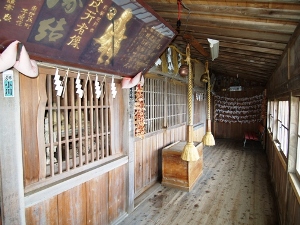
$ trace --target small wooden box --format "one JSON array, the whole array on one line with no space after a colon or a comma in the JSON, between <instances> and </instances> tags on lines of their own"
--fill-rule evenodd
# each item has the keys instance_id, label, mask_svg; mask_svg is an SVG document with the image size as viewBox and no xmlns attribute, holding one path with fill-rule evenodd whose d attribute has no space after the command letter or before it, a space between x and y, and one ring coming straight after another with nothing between
<instances>
[{"instance_id":1,"label":"small wooden box","mask_svg":"<svg viewBox=\"0 0 300 225\"><path fill-rule=\"evenodd\" d=\"M183 150L186 143L185 141L180 141L170 145L166 147L162 150L162 185L178 188L185 191L190 191L193 187L197 180L201 175L203 171L203 146L202 142L194 142L194 144L197 149L199 153L200 158L196 161L187 162L181 159L181 155Z\"/></svg>"}]
</instances>

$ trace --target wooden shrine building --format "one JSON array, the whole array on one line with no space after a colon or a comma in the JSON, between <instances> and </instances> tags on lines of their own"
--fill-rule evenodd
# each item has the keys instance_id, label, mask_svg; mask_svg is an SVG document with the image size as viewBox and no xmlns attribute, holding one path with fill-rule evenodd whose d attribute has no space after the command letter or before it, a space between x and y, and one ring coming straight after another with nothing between
<instances>
[{"instance_id":1,"label":"wooden shrine building","mask_svg":"<svg viewBox=\"0 0 300 225\"><path fill-rule=\"evenodd\" d=\"M234 0L230 1L138 0L1 0L0 5L0 72L2 80L0 87L0 191L1 225L42 224L181 224L300 224L300 2L296 0L268 1L257 0L251 1ZM257 215L238 204L238 199L246 196L252 206L274 200L274 205ZM220 206L229 206L234 205L235 209L220 213ZM226 195L222 187L240 191ZM159 186L160 190L155 193L156 199L149 193ZM276 208L276 217L267 218ZM138 206L146 198L149 205ZM214 204L204 208L204 200ZM220 169L228 172L223 176L219 175ZM262 186L266 181L270 181L270 186ZM259 218L264 212L266 220Z\"/></svg>"}]
</instances>

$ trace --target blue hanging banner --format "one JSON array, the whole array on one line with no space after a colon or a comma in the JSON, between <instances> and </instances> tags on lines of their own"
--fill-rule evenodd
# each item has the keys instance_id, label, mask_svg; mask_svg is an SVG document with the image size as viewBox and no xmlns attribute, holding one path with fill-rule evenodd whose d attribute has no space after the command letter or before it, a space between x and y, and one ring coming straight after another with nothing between
<instances>
[{"instance_id":1,"label":"blue hanging banner","mask_svg":"<svg viewBox=\"0 0 300 225\"><path fill-rule=\"evenodd\" d=\"M14 85L13 74L13 70L8 70L3 72L3 83L4 97L14 97Z\"/></svg>"}]
</instances>

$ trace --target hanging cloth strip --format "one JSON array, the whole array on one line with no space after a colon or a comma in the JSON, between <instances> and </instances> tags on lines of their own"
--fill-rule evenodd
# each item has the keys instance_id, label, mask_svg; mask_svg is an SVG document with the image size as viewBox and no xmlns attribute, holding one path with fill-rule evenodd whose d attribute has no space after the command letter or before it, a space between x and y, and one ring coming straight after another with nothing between
<instances>
[{"instance_id":1,"label":"hanging cloth strip","mask_svg":"<svg viewBox=\"0 0 300 225\"><path fill-rule=\"evenodd\" d=\"M180 32L181 20L180 21L181 17L181 11L182 9L181 0L179 0L177 1L178 9L178 14L177 27L177 31Z\"/></svg>"}]
</instances>

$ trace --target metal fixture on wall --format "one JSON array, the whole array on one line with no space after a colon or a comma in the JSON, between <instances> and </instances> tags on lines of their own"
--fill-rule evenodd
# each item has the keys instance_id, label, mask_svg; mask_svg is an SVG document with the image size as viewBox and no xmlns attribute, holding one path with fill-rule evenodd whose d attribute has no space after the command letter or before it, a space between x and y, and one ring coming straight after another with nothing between
<instances>
[{"instance_id":1,"label":"metal fixture on wall","mask_svg":"<svg viewBox=\"0 0 300 225\"><path fill-rule=\"evenodd\" d=\"M210 48L211 56L212 61L217 58L218 58L219 52L219 41L217 40L212 39L208 38L207 39L209 43Z\"/></svg>"}]
</instances>

